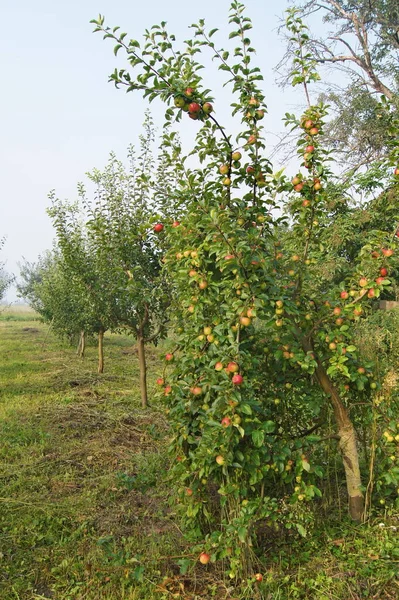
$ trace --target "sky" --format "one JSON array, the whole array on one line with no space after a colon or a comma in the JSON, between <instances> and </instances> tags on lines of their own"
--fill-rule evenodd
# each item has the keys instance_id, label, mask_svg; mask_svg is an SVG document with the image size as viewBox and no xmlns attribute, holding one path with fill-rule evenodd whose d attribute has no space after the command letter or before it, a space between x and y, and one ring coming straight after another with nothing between
<instances>
[{"instance_id":1,"label":"sky","mask_svg":"<svg viewBox=\"0 0 399 600\"><path fill-rule=\"evenodd\" d=\"M196 3L177 0L142 2L135 0L71 0L64 2L49 0L2 0L2 35L0 41L2 88L0 104L2 143L0 147L0 239L6 235L6 243L1 253L1 261L6 261L6 270L18 276L18 263L24 259L34 263L39 254L52 247L53 230L45 209L49 207L48 193L54 189L58 198L74 200L77 183L85 180L85 172L104 166L111 150L124 159L128 145L137 142L147 105L139 93L127 94L108 83L108 75L118 66L122 66L122 57L114 58L112 42L92 33L93 25L88 22L99 14L105 15L107 25L118 25L132 37L139 39L145 29L163 20L167 21L169 30L181 40L191 37L189 25L204 17L209 28L217 26L220 30L215 40L219 47L224 46L228 37L228 14L230 0L202 0ZM257 51L255 62L261 69L265 80L263 86L269 111L264 123L272 146L276 140L275 134L282 131L281 118L285 112L296 110L302 100L289 89L284 91L277 84L274 69L284 54L285 44L276 32L289 0L244 0L254 26L250 36ZM215 108L219 117L231 101L227 88L221 88L220 73L205 56L207 87L217 90ZM156 124L162 126L163 106L154 102L150 107ZM6 299L12 301L17 298L13 288ZM190 122L190 126L199 127L198 123Z\"/></svg>"}]
</instances>

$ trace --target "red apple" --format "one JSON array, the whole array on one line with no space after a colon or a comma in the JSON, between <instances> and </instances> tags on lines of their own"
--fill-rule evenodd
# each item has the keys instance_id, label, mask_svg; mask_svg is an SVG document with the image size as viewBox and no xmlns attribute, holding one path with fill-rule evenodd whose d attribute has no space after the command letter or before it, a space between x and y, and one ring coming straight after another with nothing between
<instances>
[{"instance_id":1,"label":"red apple","mask_svg":"<svg viewBox=\"0 0 399 600\"><path fill-rule=\"evenodd\" d=\"M219 362L218 361L215 365L215 370L218 371L222 371L223 369L223 363Z\"/></svg>"},{"instance_id":2,"label":"red apple","mask_svg":"<svg viewBox=\"0 0 399 600\"><path fill-rule=\"evenodd\" d=\"M375 280L377 284L378 285L382 285L385 280L384 277L379 277Z\"/></svg>"},{"instance_id":3,"label":"red apple","mask_svg":"<svg viewBox=\"0 0 399 600\"><path fill-rule=\"evenodd\" d=\"M316 148L312 145L308 145L305 149L305 152L308 153L313 153L315 149Z\"/></svg>"},{"instance_id":4,"label":"red apple","mask_svg":"<svg viewBox=\"0 0 399 600\"><path fill-rule=\"evenodd\" d=\"M169 385L167 385L164 389L164 394L165 396L169 395L172 390L172 387Z\"/></svg>"},{"instance_id":5,"label":"red apple","mask_svg":"<svg viewBox=\"0 0 399 600\"><path fill-rule=\"evenodd\" d=\"M385 277L386 276L388 275L388 270L384 267L383 266L380 270L380 275Z\"/></svg>"},{"instance_id":6,"label":"red apple","mask_svg":"<svg viewBox=\"0 0 399 600\"><path fill-rule=\"evenodd\" d=\"M237 373L232 377L232 383L235 385L241 385L243 382L243 376Z\"/></svg>"},{"instance_id":7,"label":"red apple","mask_svg":"<svg viewBox=\"0 0 399 600\"><path fill-rule=\"evenodd\" d=\"M165 356L165 360L168 361L172 361L174 357L175 356L171 353L167 353Z\"/></svg>"},{"instance_id":8,"label":"red apple","mask_svg":"<svg viewBox=\"0 0 399 600\"><path fill-rule=\"evenodd\" d=\"M347 299L349 297L349 293L345 290L343 290L342 292L341 290L340 297L343 299Z\"/></svg>"},{"instance_id":9,"label":"red apple","mask_svg":"<svg viewBox=\"0 0 399 600\"><path fill-rule=\"evenodd\" d=\"M225 260L230 260L234 259L234 255L230 254L229 254L225 256L224 259Z\"/></svg>"},{"instance_id":10,"label":"red apple","mask_svg":"<svg viewBox=\"0 0 399 600\"><path fill-rule=\"evenodd\" d=\"M180 222L176 221L175 220L172 224L172 227L175 228L179 226L180 226Z\"/></svg>"},{"instance_id":11,"label":"red apple","mask_svg":"<svg viewBox=\"0 0 399 600\"><path fill-rule=\"evenodd\" d=\"M394 170L394 176L399 176L399 167L396 167Z\"/></svg>"},{"instance_id":12,"label":"red apple","mask_svg":"<svg viewBox=\"0 0 399 600\"><path fill-rule=\"evenodd\" d=\"M339 315L341 314L341 308L339 307L335 307L333 310L333 314L338 316Z\"/></svg>"},{"instance_id":13,"label":"red apple","mask_svg":"<svg viewBox=\"0 0 399 600\"><path fill-rule=\"evenodd\" d=\"M337 326L341 326L343 323L343 318L339 317L340 318L337 318L335 322Z\"/></svg>"},{"instance_id":14,"label":"red apple","mask_svg":"<svg viewBox=\"0 0 399 600\"><path fill-rule=\"evenodd\" d=\"M247 174L253 174L255 172L255 168L252 166L248 166L246 169Z\"/></svg>"},{"instance_id":15,"label":"red apple","mask_svg":"<svg viewBox=\"0 0 399 600\"><path fill-rule=\"evenodd\" d=\"M294 190L297 192L303 191L302 190L304 186L304 185L302 182L294 186Z\"/></svg>"},{"instance_id":16,"label":"red apple","mask_svg":"<svg viewBox=\"0 0 399 600\"><path fill-rule=\"evenodd\" d=\"M226 416L221 421L222 426L226 428L230 426L231 424L231 420L230 418Z\"/></svg>"},{"instance_id":17,"label":"red apple","mask_svg":"<svg viewBox=\"0 0 399 600\"><path fill-rule=\"evenodd\" d=\"M306 200L303 200L302 205L303 207L307 207L310 206L311 202L309 199L304 199Z\"/></svg>"},{"instance_id":18,"label":"red apple","mask_svg":"<svg viewBox=\"0 0 399 600\"><path fill-rule=\"evenodd\" d=\"M213 112L213 107L211 103L207 102L205 102L202 107L203 112L206 114L211 114L209 113Z\"/></svg>"},{"instance_id":19,"label":"red apple","mask_svg":"<svg viewBox=\"0 0 399 600\"><path fill-rule=\"evenodd\" d=\"M240 316L240 321L241 325L245 327L250 325L251 323L251 319L249 317L243 316L241 318Z\"/></svg>"},{"instance_id":20,"label":"red apple","mask_svg":"<svg viewBox=\"0 0 399 600\"><path fill-rule=\"evenodd\" d=\"M201 289L205 289L208 287L208 283L204 280L201 280L198 285L199 285L200 290Z\"/></svg>"},{"instance_id":21,"label":"red apple","mask_svg":"<svg viewBox=\"0 0 399 600\"><path fill-rule=\"evenodd\" d=\"M312 120L306 120L303 125L305 129L309 129L313 127L314 124Z\"/></svg>"},{"instance_id":22,"label":"red apple","mask_svg":"<svg viewBox=\"0 0 399 600\"><path fill-rule=\"evenodd\" d=\"M247 145L252 145L256 143L257 141L257 136L255 134L251 134L253 135L250 135L247 141Z\"/></svg>"},{"instance_id":23,"label":"red apple","mask_svg":"<svg viewBox=\"0 0 399 600\"><path fill-rule=\"evenodd\" d=\"M389 257L393 255L394 254L394 250L390 248L386 249L384 247L382 250L383 255L387 257Z\"/></svg>"},{"instance_id":24,"label":"red apple","mask_svg":"<svg viewBox=\"0 0 399 600\"><path fill-rule=\"evenodd\" d=\"M184 93L187 97L191 97L193 94L195 90L193 88L189 87L187 87Z\"/></svg>"},{"instance_id":25,"label":"red apple","mask_svg":"<svg viewBox=\"0 0 399 600\"><path fill-rule=\"evenodd\" d=\"M224 460L223 456L219 455L215 457L217 458L215 459L218 465L223 465L225 461Z\"/></svg>"},{"instance_id":26,"label":"red apple","mask_svg":"<svg viewBox=\"0 0 399 600\"><path fill-rule=\"evenodd\" d=\"M157 223L153 228L154 232L156 232L157 233L162 231L164 227L164 225L160 223Z\"/></svg>"},{"instance_id":27,"label":"red apple","mask_svg":"<svg viewBox=\"0 0 399 600\"><path fill-rule=\"evenodd\" d=\"M205 552L202 552L199 557L199 561L200 563L205 565L209 563L210 559L211 558L209 554Z\"/></svg>"},{"instance_id":28,"label":"red apple","mask_svg":"<svg viewBox=\"0 0 399 600\"><path fill-rule=\"evenodd\" d=\"M365 368L361 367L360 366L357 370L359 374L364 374L365 372Z\"/></svg>"},{"instance_id":29,"label":"red apple","mask_svg":"<svg viewBox=\"0 0 399 600\"><path fill-rule=\"evenodd\" d=\"M186 488L186 495L188 496L192 496L193 494L193 490L190 488Z\"/></svg>"},{"instance_id":30,"label":"red apple","mask_svg":"<svg viewBox=\"0 0 399 600\"><path fill-rule=\"evenodd\" d=\"M248 102L249 105L252 106L258 107L259 106L259 102L255 97L251 97L249 101Z\"/></svg>"},{"instance_id":31,"label":"red apple","mask_svg":"<svg viewBox=\"0 0 399 600\"><path fill-rule=\"evenodd\" d=\"M202 388L199 386L195 386L191 388L190 387L190 391L193 395L198 396L202 394Z\"/></svg>"},{"instance_id":32,"label":"red apple","mask_svg":"<svg viewBox=\"0 0 399 600\"><path fill-rule=\"evenodd\" d=\"M359 280L359 283L360 287L366 287L368 283L368 282L367 278L363 277Z\"/></svg>"},{"instance_id":33,"label":"red apple","mask_svg":"<svg viewBox=\"0 0 399 600\"><path fill-rule=\"evenodd\" d=\"M314 136L318 134L319 133L319 129L317 127L313 127L309 130L309 134L312 136Z\"/></svg>"},{"instance_id":34,"label":"red apple","mask_svg":"<svg viewBox=\"0 0 399 600\"><path fill-rule=\"evenodd\" d=\"M226 368L227 371L232 373L236 373L239 369L239 367L237 363L235 362L229 362Z\"/></svg>"},{"instance_id":35,"label":"red apple","mask_svg":"<svg viewBox=\"0 0 399 600\"><path fill-rule=\"evenodd\" d=\"M375 290L372 288L371 287L368 291L368 295L367 293L368 298L372 298L375 297Z\"/></svg>"},{"instance_id":36,"label":"red apple","mask_svg":"<svg viewBox=\"0 0 399 600\"><path fill-rule=\"evenodd\" d=\"M263 577L261 573L256 573L254 577L257 582L261 582L263 579Z\"/></svg>"},{"instance_id":37,"label":"red apple","mask_svg":"<svg viewBox=\"0 0 399 600\"><path fill-rule=\"evenodd\" d=\"M300 182L301 184L301 179L298 175L294 177L291 181L292 185L295 186L299 184Z\"/></svg>"},{"instance_id":38,"label":"red apple","mask_svg":"<svg viewBox=\"0 0 399 600\"><path fill-rule=\"evenodd\" d=\"M192 113L198 113L201 111L201 107L198 103L194 102L193 102L189 104L189 112Z\"/></svg>"},{"instance_id":39,"label":"red apple","mask_svg":"<svg viewBox=\"0 0 399 600\"><path fill-rule=\"evenodd\" d=\"M229 171L229 166L226 164L224 164L219 167L219 172L224 175L228 173Z\"/></svg>"},{"instance_id":40,"label":"red apple","mask_svg":"<svg viewBox=\"0 0 399 600\"><path fill-rule=\"evenodd\" d=\"M157 385L161 385L160 386L164 385L164 379L162 377L158 377L156 381Z\"/></svg>"}]
</instances>

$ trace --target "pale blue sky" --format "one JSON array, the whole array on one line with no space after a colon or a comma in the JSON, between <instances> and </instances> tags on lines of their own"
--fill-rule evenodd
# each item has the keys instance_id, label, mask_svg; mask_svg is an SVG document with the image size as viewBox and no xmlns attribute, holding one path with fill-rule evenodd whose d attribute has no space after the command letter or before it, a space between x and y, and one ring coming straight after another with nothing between
<instances>
[{"instance_id":1,"label":"pale blue sky","mask_svg":"<svg viewBox=\"0 0 399 600\"><path fill-rule=\"evenodd\" d=\"M31 261L52 245L53 233L45 210L48 205L47 193L54 188L59 197L74 199L77 181L84 181L84 174L93 167L102 168L112 150L121 158L125 157L127 145L137 141L147 104L139 94L126 94L107 83L108 75L120 62L113 55L111 42L102 40L99 34L94 35L89 21L99 13L104 14L109 25L119 25L132 37L140 37L144 29L162 20L167 20L169 29L182 40L190 36L188 25L203 17L209 25L221 28L216 44L224 45L227 35L227 23L230 0L202 0L196 3L177 0L142 2L122 0L71 0L64 2L53 0L2 0L2 33L0 44L2 88L0 103L2 142L0 149L0 237L7 236L1 259L7 261L7 270L18 274L17 262L23 257ZM278 38L276 29L289 0L246 0L247 12L255 24L250 36L257 51L256 60L265 77L264 88L269 109L265 127L272 132L282 131L281 118L286 110L291 110L300 97L277 87L273 69L284 53L284 42ZM224 101L229 103L228 91L220 89L220 73L209 68L209 88L216 88L218 94L215 107L220 117ZM157 123L162 124L163 106L154 103L151 108ZM8 299L15 299L12 292Z\"/></svg>"}]
</instances>

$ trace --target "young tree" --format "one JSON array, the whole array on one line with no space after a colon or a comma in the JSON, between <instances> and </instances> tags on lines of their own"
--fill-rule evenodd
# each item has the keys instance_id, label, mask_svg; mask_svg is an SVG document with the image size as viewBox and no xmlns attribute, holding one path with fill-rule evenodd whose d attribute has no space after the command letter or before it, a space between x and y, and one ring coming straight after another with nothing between
<instances>
[{"instance_id":1,"label":"young tree","mask_svg":"<svg viewBox=\"0 0 399 600\"><path fill-rule=\"evenodd\" d=\"M4 263L0 262L0 302L2 301L4 297L7 290L13 281L13 277L8 274L5 270L4 267ZM3 244L4 246L4 239L0 239L0 249L1 251Z\"/></svg>"},{"instance_id":2,"label":"young tree","mask_svg":"<svg viewBox=\"0 0 399 600\"><path fill-rule=\"evenodd\" d=\"M174 431L172 447L186 518L199 535L207 534L200 562L228 558L231 577L251 572L251 555L258 521L265 519L279 521L304 533L304 501L319 494L315 479L322 474L313 435L326 421L325 415L332 409L336 420L338 440L346 476L350 515L357 520L362 519L363 501L355 431L349 415L350 389L347 382L368 384L368 371L360 365L352 341L352 324L363 317L367 307L389 281L377 281L379 269L371 253L383 254L382 261L392 261L395 245L392 231L372 231L356 256L333 282L324 269L328 253L321 240L339 212L331 206L336 203L335 180L327 164L331 157L319 142L327 114L324 105L309 105L300 119L287 114L287 122L299 132L298 149L303 169L290 183L281 173L274 173L269 160L265 157L261 123L265 113L264 96L259 87L260 70L252 64L254 50L247 33L253 27L240 2L233 1L230 14L231 38L239 43L233 50L218 50L212 39L217 30L206 31L204 20L192 26L194 34L181 51L161 23L145 33L143 49L136 39L125 42L126 34L105 26L103 16L94 22L97 30L116 42L115 53L124 48L134 73L116 69L110 80L130 91L139 89L151 100L159 98L167 103L166 121L189 117L199 131L192 152L201 160L201 168L187 169L181 187L188 207L177 228L166 227L168 249L164 267L177 289L173 308L176 347L173 372L164 374L162 382ZM232 114L241 116L242 131L234 141L215 117L210 92L204 86L196 56L208 48L223 70L233 88ZM313 63L306 50L306 36L301 23L292 15L287 22L297 41L298 82L307 86L315 76ZM217 489L220 502L217 509L210 510L211 491Z\"/></svg>"}]
</instances>

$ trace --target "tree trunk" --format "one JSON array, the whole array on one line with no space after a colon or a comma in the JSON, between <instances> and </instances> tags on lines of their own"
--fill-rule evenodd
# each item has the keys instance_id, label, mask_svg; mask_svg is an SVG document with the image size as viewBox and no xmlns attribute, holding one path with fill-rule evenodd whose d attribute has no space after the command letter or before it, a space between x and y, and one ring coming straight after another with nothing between
<instances>
[{"instance_id":1,"label":"tree trunk","mask_svg":"<svg viewBox=\"0 0 399 600\"><path fill-rule=\"evenodd\" d=\"M82 358L84 358L85 346L85 332L83 329L80 333L79 341L77 351L77 355Z\"/></svg>"},{"instance_id":2,"label":"tree trunk","mask_svg":"<svg viewBox=\"0 0 399 600\"><path fill-rule=\"evenodd\" d=\"M98 333L98 373L103 373L104 367L104 355L103 348L104 332L101 328Z\"/></svg>"},{"instance_id":3,"label":"tree trunk","mask_svg":"<svg viewBox=\"0 0 399 600\"><path fill-rule=\"evenodd\" d=\"M144 408L148 407L147 382L147 371L145 351L145 340L140 334L137 339L138 354L139 364L139 369L140 387L142 407Z\"/></svg>"},{"instance_id":4,"label":"tree trunk","mask_svg":"<svg viewBox=\"0 0 399 600\"><path fill-rule=\"evenodd\" d=\"M332 404L337 425L339 438L339 446L342 456L346 479L349 507L349 514L354 521L359 522L362 520L364 509L364 501L361 489L361 480L358 454L356 440L356 433L349 416L348 412L342 402L337 390L334 386L321 363L316 359L318 364L315 373L317 379L321 387L325 393L329 397ZM305 341L304 346L305 351L314 351L310 343Z\"/></svg>"}]
</instances>

